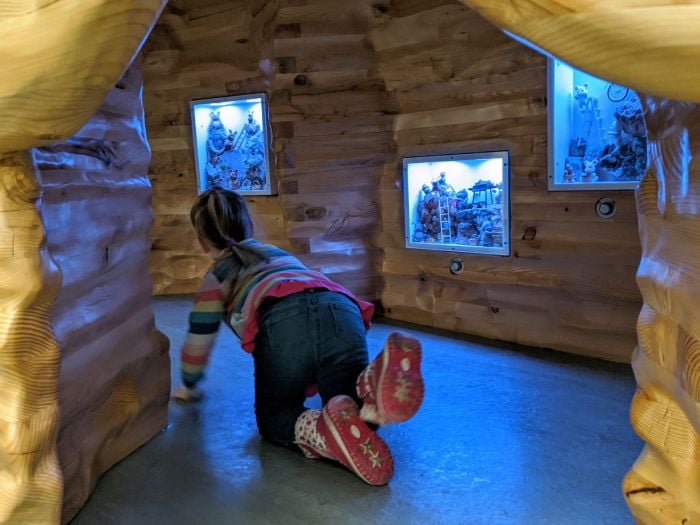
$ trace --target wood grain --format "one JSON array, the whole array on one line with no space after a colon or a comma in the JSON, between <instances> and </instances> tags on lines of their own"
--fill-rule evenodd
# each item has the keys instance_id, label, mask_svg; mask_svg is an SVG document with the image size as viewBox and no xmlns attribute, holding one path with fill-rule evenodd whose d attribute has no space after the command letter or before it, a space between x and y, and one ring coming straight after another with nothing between
<instances>
[{"instance_id":1,"label":"wood grain","mask_svg":"<svg viewBox=\"0 0 700 525\"><path fill-rule=\"evenodd\" d=\"M511 257L462 256L466 270L456 277L447 270L452 253L405 249L402 175L400 163L385 163L381 182L382 230L379 242L385 252L381 272L386 282L381 301L388 317L451 330L626 362L635 344L634 322L641 302L633 276L641 254L632 192L606 192L618 205L621 213L606 222L595 215L594 205L599 193L578 192L552 193L547 191L546 65L544 57L509 38L475 12L458 2L413 2L407 11L393 5L378 18L369 36L379 54L378 74L399 103L392 130L398 157L509 149L511 169Z\"/></svg>"},{"instance_id":2,"label":"wood grain","mask_svg":"<svg viewBox=\"0 0 700 525\"><path fill-rule=\"evenodd\" d=\"M501 2L490 0L463 0L502 28L515 34L563 60L587 72L642 92L672 99L700 102L700 70L695 66L700 52L700 35L697 30L697 23L700 18L700 4L691 0L620 0L613 2L602 0L519 0L511 2Z\"/></svg>"},{"instance_id":3,"label":"wood grain","mask_svg":"<svg viewBox=\"0 0 700 525\"><path fill-rule=\"evenodd\" d=\"M543 57L504 35L478 14L455 0L420 0L380 3L365 1L280 0L262 10L260 3L205 1L172 5L144 48L145 100L154 159L149 173L154 187L155 221L151 267L156 293L194 293L209 261L198 251L187 215L196 191L187 100L263 89L270 94L279 197L251 200L258 236L292 250L309 265L330 275L367 299L380 300L388 317L508 340L627 362L635 343L634 320L642 302L633 277L640 253L633 193L611 192L619 211L612 221L603 221L594 214L597 193L547 193L546 71ZM404 249L400 157L509 148L512 174L513 255L509 258L468 256L466 273L453 277L447 270L451 254ZM205 38L202 27L218 28L232 13L255 24L233 25L229 36ZM457 300L445 301L424 284L435 281ZM463 289L480 294L478 302L460 299ZM237 52L222 57L218 46L224 43ZM201 62L191 59L195 40ZM596 308L620 315L596 316ZM395 293L396 286L415 292ZM580 303L589 305L580 309L569 306ZM534 228L533 239L523 237Z\"/></svg>"},{"instance_id":4,"label":"wood grain","mask_svg":"<svg viewBox=\"0 0 700 525\"><path fill-rule=\"evenodd\" d=\"M41 214L40 188L31 151L11 154L0 154L0 216L3 225L0 234L0 297L2 304L0 324L0 390L3 394L0 411L0 524L32 523L58 523L61 511L63 480L56 452L56 433L59 421L57 391L60 354L50 322L50 309L61 284L61 274L47 250Z\"/></svg>"},{"instance_id":5,"label":"wood grain","mask_svg":"<svg viewBox=\"0 0 700 525\"><path fill-rule=\"evenodd\" d=\"M632 402L630 419L636 431L648 444L625 479L623 487L627 501L634 515L640 523L700 522L700 348L700 229L697 224L700 213L700 166L696 160L700 150L700 106L648 96L643 99L650 141L649 146L651 165L638 193L638 204L643 253L637 276L645 303L638 321L639 346L632 357L638 389Z\"/></svg>"},{"instance_id":6,"label":"wood grain","mask_svg":"<svg viewBox=\"0 0 700 525\"><path fill-rule=\"evenodd\" d=\"M0 151L23 150L69 138L88 120L101 103L105 95L120 78L146 38L166 0L121 0L117 2L108 0L61 0L30 2L2 0L0 4L0 51L5 67L0 86Z\"/></svg>"},{"instance_id":7,"label":"wood grain","mask_svg":"<svg viewBox=\"0 0 700 525\"><path fill-rule=\"evenodd\" d=\"M187 214L196 194L188 103L189 99L263 90L270 94L276 170L279 181L279 197L246 198L254 215L256 236L293 252L312 268L321 271L366 299L377 300L381 286L379 271L380 249L372 242L379 229L380 215L376 191L384 162L395 157L391 130L393 119L386 111L395 105L374 72L377 60L366 38L372 11L371 2L291 2L209 1L170 4L144 49L145 102L153 153L150 176L153 183L155 219L151 267L156 293L194 292L210 262L198 250ZM217 28L226 26L227 35L218 35ZM224 24L230 18L246 23Z\"/></svg>"},{"instance_id":8,"label":"wood grain","mask_svg":"<svg viewBox=\"0 0 700 525\"><path fill-rule=\"evenodd\" d=\"M645 302L637 322L638 344L632 360L638 387L632 403L630 419L636 432L646 441L646 447L622 484L625 497L638 524L700 523L700 317L700 233L698 218L700 211L700 108L694 104L659 97L700 102L697 62L700 52L700 38L696 29L700 16L700 6L693 2L627 0L623 2L521 0L504 4L485 0L464 1L498 24L572 64L593 74L651 94L641 96L648 133L649 168L636 195L643 252L636 278Z\"/></svg>"},{"instance_id":9,"label":"wood grain","mask_svg":"<svg viewBox=\"0 0 700 525\"><path fill-rule=\"evenodd\" d=\"M169 388L168 340L156 330L151 300L152 284L147 270L150 247L149 229L152 223L150 183L146 175L150 159L141 98L142 82L139 66L133 65L87 123L70 140L34 150L36 162L41 175L43 195L42 216L47 228L48 251L64 275L63 283L51 310L51 323L61 349L61 368L58 394L61 410L58 450L65 485L62 521L68 521L86 501L101 474L161 430L166 425Z\"/></svg>"}]
</instances>

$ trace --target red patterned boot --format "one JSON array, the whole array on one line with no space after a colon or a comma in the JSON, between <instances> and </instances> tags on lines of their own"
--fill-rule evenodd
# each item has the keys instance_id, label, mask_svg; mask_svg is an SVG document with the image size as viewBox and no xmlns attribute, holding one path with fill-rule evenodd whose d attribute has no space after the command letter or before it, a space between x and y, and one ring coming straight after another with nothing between
<instances>
[{"instance_id":1,"label":"red patterned boot","mask_svg":"<svg viewBox=\"0 0 700 525\"><path fill-rule=\"evenodd\" d=\"M357 394L364 401L360 414L365 421L381 425L403 422L413 417L420 407L424 396L424 384L420 368L422 353L421 344L417 339L394 331L388 338L382 351L359 376L356 385Z\"/></svg>"},{"instance_id":2,"label":"red patterned boot","mask_svg":"<svg viewBox=\"0 0 700 525\"><path fill-rule=\"evenodd\" d=\"M370 429L360 417L357 405L350 397L342 395L331 398L322 411L308 410L301 414L295 425L295 442L308 458L326 458L338 461L370 485L385 485L393 475L393 458L387 445L374 431Z\"/></svg>"}]
</instances>

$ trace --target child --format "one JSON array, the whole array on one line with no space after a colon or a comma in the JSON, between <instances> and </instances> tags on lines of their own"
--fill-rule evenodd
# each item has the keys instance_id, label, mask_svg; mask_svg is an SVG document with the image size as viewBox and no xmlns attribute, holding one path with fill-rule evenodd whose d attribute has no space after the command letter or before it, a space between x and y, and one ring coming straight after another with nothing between
<instances>
[{"instance_id":1,"label":"child","mask_svg":"<svg viewBox=\"0 0 700 525\"><path fill-rule=\"evenodd\" d=\"M420 370L421 348L417 340L397 333L391 334L382 352L368 365L366 333L374 309L371 304L354 298L351 293L322 274L308 269L297 259L280 249L253 239L253 225L244 200L234 191L212 188L201 194L192 207L190 217L202 248L215 262L204 278L190 317L190 329L182 351L182 385L172 396L186 402L200 397L196 385L200 380L221 321L225 322L240 338L243 349L253 354L255 374L255 410L258 429L263 438L284 446L298 446L307 457L339 461L370 485L386 484L393 474L393 460L388 446L373 430L373 425L405 421L415 414L423 400L423 382ZM324 406L322 411L305 409L304 402L308 387L316 384Z\"/></svg>"}]
</instances>

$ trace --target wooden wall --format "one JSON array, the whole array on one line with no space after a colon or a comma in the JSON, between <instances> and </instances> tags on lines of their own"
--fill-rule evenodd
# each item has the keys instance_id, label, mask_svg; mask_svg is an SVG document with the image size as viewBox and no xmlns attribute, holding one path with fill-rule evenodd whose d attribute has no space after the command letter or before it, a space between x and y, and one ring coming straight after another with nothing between
<instances>
[{"instance_id":1,"label":"wooden wall","mask_svg":"<svg viewBox=\"0 0 700 525\"><path fill-rule=\"evenodd\" d=\"M199 281L211 262L197 247L189 219L189 209L197 194L190 122L189 100L227 95L231 93L266 91L271 83L265 72L271 69L262 57L270 52L269 27L277 11L277 2L261 0L171 0L142 50L142 64L144 76L144 102L152 159L149 174L153 187L153 208L155 220L152 232L152 252L150 264L155 294L188 293L196 291ZM282 241L282 212L276 198L253 199L251 208L256 218L257 232L276 241Z\"/></svg>"},{"instance_id":2,"label":"wooden wall","mask_svg":"<svg viewBox=\"0 0 700 525\"><path fill-rule=\"evenodd\" d=\"M302 254L305 261L366 299L378 299L382 283L379 270L382 249L373 241L379 232L380 212L378 197L379 182L386 163L396 158L392 127L397 105L376 70L377 58L368 35L373 18L372 2L352 0L310 0L305 2L289 1L279 9L273 41L273 54L277 72L273 84L271 111L277 140L276 148L280 153L279 173L281 202L284 210L285 232L296 253Z\"/></svg>"},{"instance_id":3,"label":"wooden wall","mask_svg":"<svg viewBox=\"0 0 700 525\"><path fill-rule=\"evenodd\" d=\"M510 151L511 175L511 257L462 255L466 267L461 275L453 276L447 268L453 254L405 249L400 164L386 165L381 183L383 267L385 286L381 299L388 317L480 336L627 361L636 343L634 329L641 302L634 275L640 252L633 192L547 192L546 63L544 57L515 42L458 1L393 2L371 36L380 60L379 68L389 90L395 94L400 106L393 130L399 158L416 155L454 153L505 148ZM602 194L614 197L619 209L613 220L598 219L593 206Z\"/></svg>"},{"instance_id":4,"label":"wooden wall","mask_svg":"<svg viewBox=\"0 0 700 525\"><path fill-rule=\"evenodd\" d=\"M209 262L195 248L187 213L196 193L188 104L189 99L265 90L270 94L280 196L249 199L261 236L297 253L308 265L325 272L364 298L380 299L387 317L472 334L626 361L635 343L634 323L641 304L634 277L640 254L633 193L604 192L617 200L618 212L613 220L601 221L592 209L601 192L547 192L545 58L516 43L461 3L448 0L352 1L348 0L200 1L175 0L161 18L144 51L145 103L153 153L151 170L156 218L151 263L156 293L192 293ZM512 255L506 258L465 255L466 270L458 277L448 273L449 253L405 250L404 241L400 159L404 156L461 152L504 147L510 149L512 177Z\"/></svg>"},{"instance_id":5,"label":"wooden wall","mask_svg":"<svg viewBox=\"0 0 700 525\"><path fill-rule=\"evenodd\" d=\"M296 253L309 267L322 271L364 298L377 299L381 285L379 274L380 249L372 245L372 238L379 230L378 184L385 161L394 159L391 110L381 80L374 74L376 62L367 36L369 2L214 1L171 2L144 49L145 103L153 156L150 174L154 189L155 222L151 265L156 294L193 292L210 261L197 250L187 214L196 192L188 100L264 90L270 95L279 196L247 198L256 219L257 236Z\"/></svg>"},{"instance_id":6,"label":"wooden wall","mask_svg":"<svg viewBox=\"0 0 700 525\"><path fill-rule=\"evenodd\" d=\"M151 299L152 287L147 268L150 251L149 229L153 219L150 207L151 193L147 172L150 155L145 130L141 97L142 81L138 67L132 67L108 95L98 111L78 133L67 141L34 150L43 192L41 212L46 231L48 252L60 270L63 278L59 293L51 309L51 324L62 353L59 383L60 426L57 447L64 483L63 521L70 519L85 502L102 473L148 440L166 425L170 382L167 338L155 329Z\"/></svg>"}]
</instances>

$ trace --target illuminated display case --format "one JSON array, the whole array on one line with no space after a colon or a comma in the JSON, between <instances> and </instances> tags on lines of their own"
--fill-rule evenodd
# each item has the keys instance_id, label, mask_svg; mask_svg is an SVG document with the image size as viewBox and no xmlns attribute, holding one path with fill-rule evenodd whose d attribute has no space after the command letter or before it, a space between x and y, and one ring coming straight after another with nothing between
<instances>
[{"instance_id":1,"label":"illuminated display case","mask_svg":"<svg viewBox=\"0 0 700 525\"><path fill-rule=\"evenodd\" d=\"M265 93L242 95L190 101L198 189L200 192L214 185L233 190L245 195L269 195L274 193L270 175L268 119L268 111Z\"/></svg>"},{"instance_id":2,"label":"illuminated display case","mask_svg":"<svg viewBox=\"0 0 700 525\"><path fill-rule=\"evenodd\" d=\"M468 153L468 154L404 158L403 163L404 202L406 247L411 248L506 256L510 253L509 230L509 164L507 151Z\"/></svg>"},{"instance_id":3,"label":"illuminated display case","mask_svg":"<svg viewBox=\"0 0 700 525\"><path fill-rule=\"evenodd\" d=\"M647 169L647 138L641 105L637 94L631 89L597 78L573 68L558 60L548 59L548 96L549 190L635 189Z\"/></svg>"}]
</instances>

